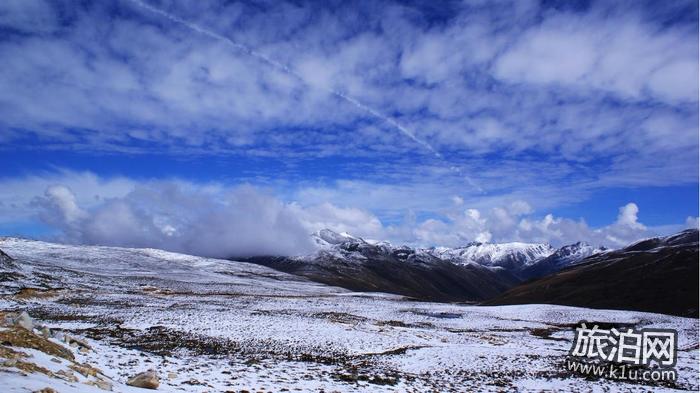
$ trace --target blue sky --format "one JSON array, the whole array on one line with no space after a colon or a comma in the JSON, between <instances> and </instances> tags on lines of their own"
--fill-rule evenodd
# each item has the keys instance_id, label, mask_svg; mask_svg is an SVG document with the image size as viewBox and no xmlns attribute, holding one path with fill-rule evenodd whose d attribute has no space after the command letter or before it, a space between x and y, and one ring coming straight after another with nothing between
<instances>
[{"instance_id":1,"label":"blue sky","mask_svg":"<svg viewBox=\"0 0 700 393\"><path fill-rule=\"evenodd\" d=\"M4 234L55 238L67 242L157 247L213 255L244 252L296 253L308 250L308 233L325 227L399 243L454 246L471 241L543 241L559 244L582 240L614 247L645 237L698 225L698 5L694 1L652 2L465 1L461 2L202 2L122 0L97 4L33 0L3 2L0 6L0 142L1 161L0 229Z\"/></svg>"}]
</instances>

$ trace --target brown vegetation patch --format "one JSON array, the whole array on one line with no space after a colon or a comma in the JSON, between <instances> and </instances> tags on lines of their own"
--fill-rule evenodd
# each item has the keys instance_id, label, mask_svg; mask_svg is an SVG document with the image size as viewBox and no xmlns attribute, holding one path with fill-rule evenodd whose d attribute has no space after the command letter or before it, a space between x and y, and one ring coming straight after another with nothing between
<instances>
[{"instance_id":1,"label":"brown vegetation patch","mask_svg":"<svg viewBox=\"0 0 700 393\"><path fill-rule=\"evenodd\" d=\"M336 312L320 312L310 315L313 317L326 319L332 322L339 323L354 324L363 322L367 320L367 318L360 316L350 314L346 313Z\"/></svg>"},{"instance_id":2,"label":"brown vegetation patch","mask_svg":"<svg viewBox=\"0 0 700 393\"><path fill-rule=\"evenodd\" d=\"M18 299L44 299L56 297L60 295L61 290L52 288L48 289L34 288L21 288L14 296Z\"/></svg>"},{"instance_id":3,"label":"brown vegetation patch","mask_svg":"<svg viewBox=\"0 0 700 393\"><path fill-rule=\"evenodd\" d=\"M379 321L375 322L375 325L380 326L386 326L406 328L421 328L430 329L435 328L435 325L429 322L406 323L402 321L394 320L389 320L387 321Z\"/></svg>"},{"instance_id":4,"label":"brown vegetation patch","mask_svg":"<svg viewBox=\"0 0 700 393\"><path fill-rule=\"evenodd\" d=\"M29 357L29 355L23 352L17 351L14 350L5 346L0 346L0 357L6 359L18 359L25 358Z\"/></svg>"},{"instance_id":5,"label":"brown vegetation patch","mask_svg":"<svg viewBox=\"0 0 700 393\"><path fill-rule=\"evenodd\" d=\"M69 368L77 372L86 377L90 377L91 376L95 377L99 374L103 374L101 370L90 365L86 364L81 364L77 363L69 366Z\"/></svg>"},{"instance_id":6,"label":"brown vegetation patch","mask_svg":"<svg viewBox=\"0 0 700 393\"><path fill-rule=\"evenodd\" d=\"M29 373L33 373L38 372L44 374L48 376L53 377L54 375L51 371L43 367L36 365L35 363L18 360L14 366L16 368L24 372Z\"/></svg>"},{"instance_id":7,"label":"brown vegetation patch","mask_svg":"<svg viewBox=\"0 0 700 393\"><path fill-rule=\"evenodd\" d=\"M31 332L21 327L12 327L5 330L0 331L0 343L4 345L35 349L51 355L60 357L73 361L74 357L71 351L61 346Z\"/></svg>"}]
</instances>

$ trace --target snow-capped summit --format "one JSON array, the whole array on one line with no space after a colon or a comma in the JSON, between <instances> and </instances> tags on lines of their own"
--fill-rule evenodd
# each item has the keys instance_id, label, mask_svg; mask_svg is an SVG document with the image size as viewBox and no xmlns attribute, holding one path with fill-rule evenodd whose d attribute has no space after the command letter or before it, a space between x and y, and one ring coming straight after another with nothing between
<instances>
[{"instance_id":1,"label":"snow-capped summit","mask_svg":"<svg viewBox=\"0 0 700 393\"><path fill-rule=\"evenodd\" d=\"M336 245L348 242L364 242L363 239L355 237L345 232L338 233L329 229L322 229L312 234L312 238L316 245L320 247L327 247L332 245Z\"/></svg>"},{"instance_id":2,"label":"snow-capped summit","mask_svg":"<svg viewBox=\"0 0 700 393\"><path fill-rule=\"evenodd\" d=\"M465 265L474 264L494 269L500 268L512 271L520 270L555 253L555 249L549 244L516 242L506 243L487 243L473 242L458 248L439 247L423 248L414 248L406 245L394 246L387 242L370 241L345 233L338 233L328 229L323 229L311 235L319 250L313 255L296 257L297 260L315 260L319 254L333 255L338 258L345 259L363 259L361 250L370 250L386 254L392 254L404 260L440 260L459 265Z\"/></svg>"},{"instance_id":3,"label":"snow-capped summit","mask_svg":"<svg viewBox=\"0 0 700 393\"><path fill-rule=\"evenodd\" d=\"M460 265L476 264L492 268L504 268L508 270L519 270L553 254L557 250L548 244L515 242L507 243L488 243L472 242L463 247L453 248L444 247L414 248L405 245L401 246L393 246L387 242L367 241L344 232L338 233L329 229L323 229L311 235L320 252L333 254L340 256L356 251L361 248L381 248L384 252L393 253L397 255L413 255L439 259Z\"/></svg>"},{"instance_id":4,"label":"snow-capped summit","mask_svg":"<svg viewBox=\"0 0 700 393\"><path fill-rule=\"evenodd\" d=\"M557 257L561 260L570 261L577 261L592 255L607 251L607 248L603 247L595 247L585 242L578 241L580 242L564 246L557 250L553 255Z\"/></svg>"},{"instance_id":5,"label":"snow-capped summit","mask_svg":"<svg viewBox=\"0 0 700 393\"><path fill-rule=\"evenodd\" d=\"M585 242L579 242L561 247L553 253L545 258L536 261L519 272L520 277L526 279L547 275L576 264L590 256L608 251L605 247L595 247Z\"/></svg>"},{"instance_id":6,"label":"snow-capped summit","mask_svg":"<svg viewBox=\"0 0 700 393\"><path fill-rule=\"evenodd\" d=\"M516 242L502 243L489 243L473 242L457 248L442 247L416 248L407 245L395 246L387 242L368 240L345 233L338 233L329 229L323 229L311 235L318 249L310 255L274 258L270 261L254 260L285 271L302 270L307 274L322 269L327 277L338 275L344 269L352 270L352 275L371 270L373 274L382 269L382 275L394 276L411 272L421 275L426 275L426 271L444 269L446 264L454 268L466 268L471 272L478 271L482 274L496 274L506 281L510 279L530 279L547 275L576 264L588 257L606 251L606 248L596 247L584 242L579 242L556 249L549 244Z\"/></svg>"},{"instance_id":7,"label":"snow-capped summit","mask_svg":"<svg viewBox=\"0 0 700 393\"><path fill-rule=\"evenodd\" d=\"M311 235L318 248L313 254L289 257L250 257L247 261L260 264L286 272L301 275L326 284L362 291L382 291L404 295L420 299L446 301L476 301L488 298L503 291L516 283L517 278L504 269L471 263L460 264L434 255L422 249L416 249L409 246L393 246L387 242L364 239L347 234L325 229Z\"/></svg>"},{"instance_id":8,"label":"snow-capped summit","mask_svg":"<svg viewBox=\"0 0 700 393\"><path fill-rule=\"evenodd\" d=\"M516 269L531 265L537 261L553 254L556 250L549 244L515 242L507 243L483 243L473 242L464 247L456 248L437 247L429 250L434 256L443 259L447 259L459 264L476 263L484 266L497 267L502 267L508 269Z\"/></svg>"}]
</instances>

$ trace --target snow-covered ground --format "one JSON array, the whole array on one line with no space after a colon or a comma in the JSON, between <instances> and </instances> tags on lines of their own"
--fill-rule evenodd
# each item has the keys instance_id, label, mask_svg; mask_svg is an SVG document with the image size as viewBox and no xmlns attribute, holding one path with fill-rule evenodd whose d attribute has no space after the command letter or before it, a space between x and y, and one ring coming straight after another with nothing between
<instances>
[{"instance_id":1,"label":"snow-covered ground","mask_svg":"<svg viewBox=\"0 0 700 393\"><path fill-rule=\"evenodd\" d=\"M415 302L394 295L354 292L318 284L256 265L181 255L158 250L68 246L10 238L0 239L0 248L15 259L23 276L3 283L0 311L9 312L25 310L37 321L57 333L85 339L92 349L80 351L64 345L57 337L49 340L73 350L77 362L99 368L116 392L136 392L145 390L124 385L128 377L152 368L160 375L160 391L387 391L540 391L550 389L564 391L647 391L698 390L698 320L638 312L587 309L544 305L485 307L468 305ZM675 387L654 387L604 380L589 380L566 372L563 365L573 338L572 326L582 320L631 324L641 327L673 328L679 331L678 381ZM36 372L23 374L0 359L0 384L3 392L25 392L50 387L59 392L99 392L99 387L85 385L86 377L72 383ZM70 360L53 359L40 351L11 347L31 355L30 360L54 373L69 366ZM44 296L15 296L21 287L55 288Z\"/></svg>"}]
</instances>

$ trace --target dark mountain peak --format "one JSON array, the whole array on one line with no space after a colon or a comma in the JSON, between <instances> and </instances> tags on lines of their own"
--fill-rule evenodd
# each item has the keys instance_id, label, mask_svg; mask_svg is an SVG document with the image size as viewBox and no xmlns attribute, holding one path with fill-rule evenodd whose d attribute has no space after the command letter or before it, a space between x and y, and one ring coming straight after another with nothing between
<instances>
[{"instance_id":1,"label":"dark mountain peak","mask_svg":"<svg viewBox=\"0 0 700 393\"><path fill-rule=\"evenodd\" d=\"M575 243L563 246L547 257L539 260L529 266L524 267L517 275L526 280L540 277L548 275L577 264L583 261L588 257L608 251L606 247L595 247L584 241L580 241Z\"/></svg>"},{"instance_id":2,"label":"dark mountain peak","mask_svg":"<svg viewBox=\"0 0 700 393\"><path fill-rule=\"evenodd\" d=\"M0 250L0 267L5 268L14 268L15 266L14 259L4 252L4 251Z\"/></svg>"},{"instance_id":3,"label":"dark mountain peak","mask_svg":"<svg viewBox=\"0 0 700 393\"><path fill-rule=\"evenodd\" d=\"M491 300L487 304L521 304L540 303L611 309L637 310L693 317L698 318L698 230L688 230L669 236L646 239L619 250L604 252L592 255L575 264L545 276L539 275L539 279L525 283L514 288L495 299ZM545 270L556 263L552 260L543 260L536 268Z\"/></svg>"},{"instance_id":4,"label":"dark mountain peak","mask_svg":"<svg viewBox=\"0 0 700 393\"><path fill-rule=\"evenodd\" d=\"M0 262L10 262L14 260L14 259L4 252L5 251L0 250Z\"/></svg>"},{"instance_id":5,"label":"dark mountain peak","mask_svg":"<svg viewBox=\"0 0 700 393\"><path fill-rule=\"evenodd\" d=\"M602 246L594 247L590 243L583 241L579 241L572 244L565 245L556 250L552 255L560 257L566 256L577 255L581 255L588 254L584 256L587 256L596 253L608 250L608 248Z\"/></svg>"},{"instance_id":6,"label":"dark mountain peak","mask_svg":"<svg viewBox=\"0 0 700 393\"><path fill-rule=\"evenodd\" d=\"M645 239L634 243L619 251L647 251L664 246L683 246L695 244L698 245L699 233L698 229L689 229L667 236Z\"/></svg>"}]
</instances>

